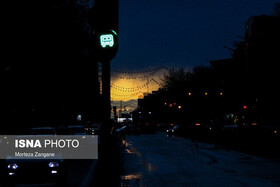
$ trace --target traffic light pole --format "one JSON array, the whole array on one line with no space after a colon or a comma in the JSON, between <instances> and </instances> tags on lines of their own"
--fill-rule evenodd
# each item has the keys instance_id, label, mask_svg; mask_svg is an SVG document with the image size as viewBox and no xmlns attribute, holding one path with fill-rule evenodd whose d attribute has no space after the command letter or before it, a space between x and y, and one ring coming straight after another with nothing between
<instances>
[{"instance_id":1,"label":"traffic light pole","mask_svg":"<svg viewBox=\"0 0 280 187\"><path fill-rule=\"evenodd\" d=\"M104 60L102 63L102 89L103 107L103 125L102 123L103 129L104 131L110 130L110 126L111 110L110 90L110 60Z\"/></svg>"}]
</instances>

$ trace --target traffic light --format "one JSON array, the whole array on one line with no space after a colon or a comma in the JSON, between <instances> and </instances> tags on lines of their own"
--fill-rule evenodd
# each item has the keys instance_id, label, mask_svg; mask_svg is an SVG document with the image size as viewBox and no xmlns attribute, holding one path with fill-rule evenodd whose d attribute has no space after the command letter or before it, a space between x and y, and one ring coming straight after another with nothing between
<instances>
[{"instance_id":1,"label":"traffic light","mask_svg":"<svg viewBox=\"0 0 280 187\"><path fill-rule=\"evenodd\" d=\"M111 47L115 46L114 45L114 38L112 34L104 34L100 36L100 44L102 48Z\"/></svg>"},{"instance_id":2,"label":"traffic light","mask_svg":"<svg viewBox=\"0 0 280 187\"><path fill-rule=\"evenodd\" d=\"M116 31L112 30L107 30L109 31L104 31L99 33L97 36L97 44L98 58L100 61L107 60L111 60L116 55L118 48L118 35Z\"/></svg>"},{"instance_id":3,"label":"traffic light","mask_svg":"<svg viewBox=\"0 0 280 187\"><path fill-rule=\"evenodd\" d=\"M92 41L93 47L93 52L95 58L100 62L104 62L111 61L115 56L117 52L118 48L118 0L95 0L94 6L91 12L90 19L92 23L93 32L95 37Z\"/></svg>"},{"instance_id":4,"label":"traffic light","mask_svg":"<svg viewBox=\"0 0 280 187\"><path fill-rule=\"evenodd\" d=\"M112 30L107 33L100 34L99 41L100 46L103 48L114 48L116 47L118 43L116 42L118 42L117 37L118 36L116 31Z\"/></svg>"}]
</instances>

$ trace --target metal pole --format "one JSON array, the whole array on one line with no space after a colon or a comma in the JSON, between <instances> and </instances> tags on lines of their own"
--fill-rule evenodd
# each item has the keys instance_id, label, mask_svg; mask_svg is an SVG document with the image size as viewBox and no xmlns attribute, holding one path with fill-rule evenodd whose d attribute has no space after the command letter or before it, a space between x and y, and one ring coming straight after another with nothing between
<instances>
[{"instance_id":1,"label":"metal pole","mask_svg":"<svg viewBox=\"0 0 280 187\"><path fill-rule=\"evenodd\" d=\"M110 130L107 128L110 128L111 109L110 91L110 60L108 60L102 62L102 89L103 107L103 129Z\"/></svg>"}]
</instances>

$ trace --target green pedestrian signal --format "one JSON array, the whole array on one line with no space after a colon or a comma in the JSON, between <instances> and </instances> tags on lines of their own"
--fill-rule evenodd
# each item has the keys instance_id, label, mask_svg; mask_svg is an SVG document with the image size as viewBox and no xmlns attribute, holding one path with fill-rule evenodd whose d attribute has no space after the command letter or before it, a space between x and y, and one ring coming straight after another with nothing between
<instances>
[{"instance_id":1,"label":"green pedestrian signal","mask_svg":"<svg viewBox=\"0 0 280 187\"><path fill-rule=\"evenodd\" d=\"M109 47L113 47L114 45L114 36L111 34L104 34L100 36L100 45L104 48Z\"/></svg>"},{"instance_id":2,"label":"green pedestrian signal","mask_svg":"<svg viewBox=\"0 0 280 187\"><path fill-rule=\"evenodd\" d=\"M98 31L98 33L96 39L96 45L98 53L98 60L102 61L106 60L111 59L116 55L118 48L118 35L116 31L112 30L107 30L105 31Z\"/></svg>"}]
</instances>

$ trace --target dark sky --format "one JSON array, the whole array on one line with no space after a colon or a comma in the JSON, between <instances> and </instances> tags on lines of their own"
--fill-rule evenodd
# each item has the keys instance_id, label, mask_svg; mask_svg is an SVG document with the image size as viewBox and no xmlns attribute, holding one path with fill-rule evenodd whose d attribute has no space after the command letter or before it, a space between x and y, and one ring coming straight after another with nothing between
<instances>
[{"instance_id":1,"label":"dark sky","mask_svg":"<svg viewBox=\"0 0 280 187\"><path fill-rule=\"evenodd\" d=\"M273 12L273 5L280 0L119 0L119 50L117 55L112 62L112 68L124 71L132 71L143 70L163 65L168 67L183 68L190 68L199 65L208 65L207 59L212 60L230 57L230 51L224 48L225 45L231 47L234 41L239 41L238 35L244 36L244 24L249 17L265 14L270 16Z\"/></svg>"}]
</instances>

